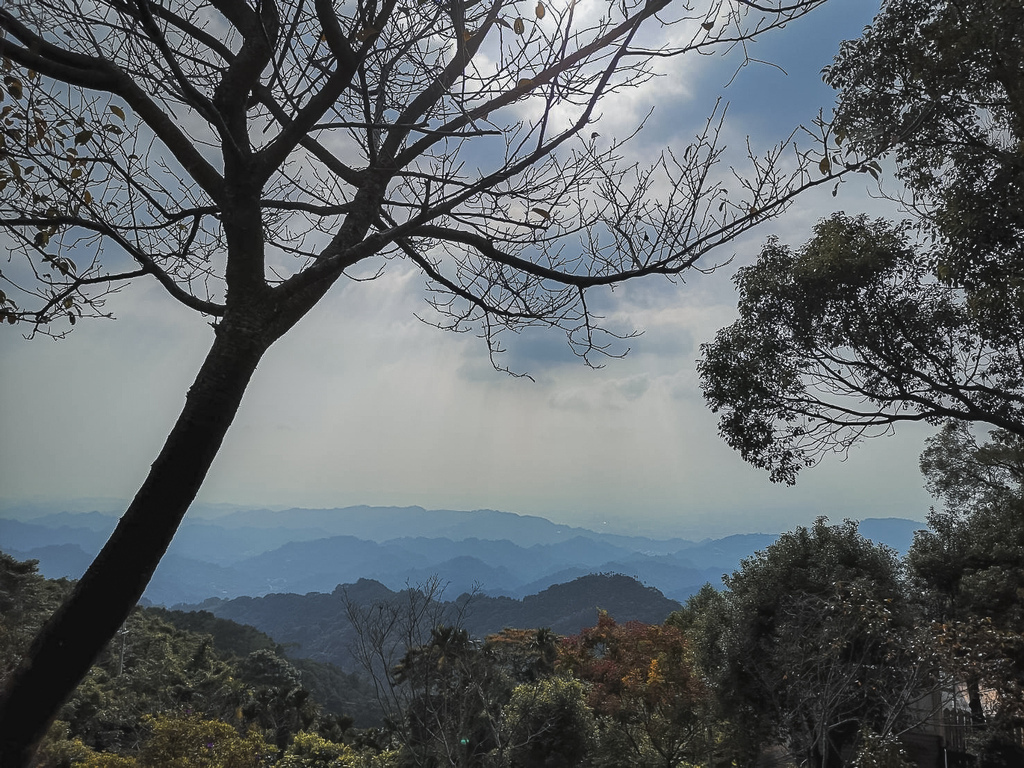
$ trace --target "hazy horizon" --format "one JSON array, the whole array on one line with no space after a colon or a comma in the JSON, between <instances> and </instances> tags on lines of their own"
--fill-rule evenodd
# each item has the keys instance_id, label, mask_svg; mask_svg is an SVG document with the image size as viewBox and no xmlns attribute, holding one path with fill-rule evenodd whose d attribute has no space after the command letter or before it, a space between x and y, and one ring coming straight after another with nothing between
<instances>
[{"instance_id":1,"label":"hazy horizon","mask_svg":"<svg viewBox=\"0 0 1024 768\"><path fill-rule=\"evenodd\" d=\"M581 528L592 532L660 539L681 538L696 542L741 534L780 534L792 530L797 526L809 527L819 515L815 515L806 521L798 521L785 528L713 528L655 526L624 525L613 517L609 520L589 524L537 514L531 514L492 508L468 509L435 508L422 505L341 505L329 507L313 507L301 505L260 505L223 503L211 504L199 502L191 508L186 519L213 523L232 514L266 510L283 514L282 525L288 523L284 513L296 510L319 511L341 511L361 508L378 509L416 509L425 512L452 512L470 515L477 512L496 512L528 519L540 519L569 528ZM95 512L118 518L129 500L112 498L49 499L41 497L21 499L0 497L0 518L29 522L34 519L60 513L83 514ZM917 521L924 525L924 516L872 514L840 518L826 515L834 525L848 518L859 522L869 519L896 519Z\"/></svg>"}]
</instances>

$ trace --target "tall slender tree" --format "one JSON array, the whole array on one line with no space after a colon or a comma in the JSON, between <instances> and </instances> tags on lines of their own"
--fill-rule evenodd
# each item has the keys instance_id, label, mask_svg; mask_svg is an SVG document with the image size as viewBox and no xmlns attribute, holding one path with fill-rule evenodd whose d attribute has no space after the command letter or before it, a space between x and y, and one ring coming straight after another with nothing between
<instances>
[{"instance_id":1,"label":"tall slender tree","mask_svg":"<svg viewBox=\"0 0 1024 768\"><path fill-rule=\"evenodd\" d=\"M586 359L620 352L615 331L605 330L588 309L588 291L646 275L676 276L697 264L709 251L782 209L797 191L824 181L808 173L806 153L786 163L787 142L753 161L741 185L721 186L721 110L716 109L691 144L642 168L623 160L623 141L601 138L594 128L601 99L647 82L657 61L733 48L806 14L824 0L627 0L590 7L565 0L185 0L176 4L154 0L9 0L0 7L0 63L3 69L0 146L0 225L13 258L1 273L0 319L34 333L62 334L83 317L103 315L103 295L130 280L153 279L174 299L211 320L212 344L166 442L106 546L36 640L0 694L0 764L23 765L58 707L138 600L213 461L263 354L353 269L374 275L394 259L408 260L426 276L437 323L451 329L479 328L493 357L503 332L535 325L563 328L574 351Z\"/></svg>"}]
</instances>

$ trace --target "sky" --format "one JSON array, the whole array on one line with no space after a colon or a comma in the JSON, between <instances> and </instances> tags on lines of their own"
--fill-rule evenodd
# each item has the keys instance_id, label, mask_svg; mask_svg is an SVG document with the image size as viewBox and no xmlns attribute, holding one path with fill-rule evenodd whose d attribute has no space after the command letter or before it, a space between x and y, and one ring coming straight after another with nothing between
<instances>
[{"instance_id":1,"label":"sky","mask_svg":"<svg viewBox=\"0 0 1024 768\"><path fill-rule=\"evenodd\" d=\"M513 378L491 368L482 339L438 331L415 318L424 310L424 279L399 261L378 281L340 283L316 309L265 355L199 498L204 503L264 507L339 507L361 504L472 510L487 508L546 517L556 522L616 532L697 538L747 532L778 532L809 524L820 514L832 519L897 516L923 519L930 505L917 466L928 428L901 428L894 437L875 439L803 473L795 487L771 485L766 474L748 467L717 435L716 417L703 404L694 370L700 347L736 315L732 277L737 267L750 262L769 233L795 245L806 240L814 222L836 210L887 213L886 205L860 180L843 185L834 199L826 188L800 199L786 215L728 246L718 257L731 263L709 275L690 274L682 284L653 280L621 285L601 304L613 326L641 330L626 357L593 371L573 356L559 331L526 334L511 344L506 364L534 378ZM65 340L23 339L17 326L0 328L0 501L61 503L84 498L114 511L135 493L179 410L212 338L207 322L168 299L154 283L137 282L107 302L118 320L83 322ZM856 37L878 9L878 0L833 0L814 14L759 42L749 54L776 65L747 66L724 91L738 60L702 59L697 65L668 62L662 77L621 104L608 104L599 131L612 133L653 104L656 110L632 151L655 152L667 144L683 147L719 93L730 102L727 136L739 148L749 135L755 144L770 143L831 105L834 97L819 77L843 38Z\"/></svg>"}]
</instances>

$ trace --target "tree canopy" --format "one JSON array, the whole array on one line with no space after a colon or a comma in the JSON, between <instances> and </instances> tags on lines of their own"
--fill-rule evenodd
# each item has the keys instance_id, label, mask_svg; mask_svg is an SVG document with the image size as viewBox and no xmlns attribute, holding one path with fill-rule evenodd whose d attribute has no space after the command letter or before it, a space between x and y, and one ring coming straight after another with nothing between
<instances>
[{"instance_id":1,"label":"tree canopy","mask_svg":"<svg viewBox=\"0 0 1024 768\"><path fill-rule=\"evenodd\" d=\"M857 743L862 731L890 737L902 723L908 702L921 694L922 676L909 634L913 624L896 553L863 538L852 521L830 527L822 517L809 529L801 527L783 535L767 549L743 561L739 570L725 579L731 626L719 679L726 717L735 721L757 748L765 743L784 743L794 756L812 766L842 766L842 753Z\"/></svg>"},{"instance_id":2,"label":"tree canopy","mask_svg":"<svg viewBox=\"0 0 1024 768\"><path fill-rule=\"evenodd\" d=\"M928 615L933 619L939 662L965 683L973 720L981 733L982 751L1008 751L1020 759L1020 748L1012 734L1024 715L1024 643L1020 631L1024 615L1024 494L1020 471L1024 450L1020 436L996 430L982 444L965 424L950 422L929 441L921 462L930 489L944 504L929 514L929 530L918 532L906 561L928 604ZM986 713L982 701L982 692L987 690L991 705Z\"/></svg>"},{"instance_id":3,"label":"tree canopy","mask_svg":"<svg viewBox=\"0 0 1024 768\"><path fill-rule=\"evenodd\" d=\"M694 670L688 640L680 629L669 624L651 625L638 622L617 623L606 613L601 613L594 627L584 629L579 635L567 638L563 644L560 665L588 684L588 700L595 713L605 717L600 750L607 756L609 763L671 768L681 763L692 762L706 754L704 707L709 695Z\"/></svg>"},{"instance_id":4,"label":"tree canopy","mask_svg":"<svg viewBox=\"0 0 1024 768\"><path fill-rule=\"evenodd\" d=\"M740 318L704 347L700 369L705 396L713 410L721 412L720 432L752 464L769 470L773 480L793 483L799 470L829 451L844 451L862 436L883 433L899 422L956 419L990 424L1017 435L1024 434L1024 360L1022 353L1021 177L1024 165L1019 149L1024 133L1019 39L1024 18L1018 4L1007 2L947 2L935 0L890 0L861 39L846 42L824 79L840 91L832 131L843 147L874 156L888 154L905 192L899 199L913 219L898 223L837 214L815 226L813 239L797 250L770 239L755 264L737 273ZM827 162L844 163L840 152Z\"/></svg>"}]
</instances>

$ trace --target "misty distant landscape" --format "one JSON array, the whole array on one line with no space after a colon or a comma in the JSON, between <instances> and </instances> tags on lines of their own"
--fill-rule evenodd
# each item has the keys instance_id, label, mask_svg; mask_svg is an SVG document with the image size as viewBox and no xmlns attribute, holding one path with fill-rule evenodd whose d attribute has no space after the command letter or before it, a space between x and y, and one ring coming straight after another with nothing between
<instances>
[{"instance_id":1,"label":"misty distant landscape","mask_svg":"<svg viewBox=\"0 0 1024 768\"><path fill-rule=\"evenodd\" d=\"M370 579L395 592L436 577L445 585L449 600L469 591L488 596L520 599L591 574L621 574L660 591L667 599L683 602L707 582L720 587L722 576L738 569L741 560L777 540L777 533L750 533L700 541L623 536L556 524L544 518L491 510L463 511L358 506L338 509L240 510L211 519L186 519L144 595L149 602L167 607L274 594L332 593L340 586ZM38 559L40 574L50 578L79 578L118 521L111 514L10 507L0 521L0 549L19 559ZM862 536L906 553L921 522L898 518L868 518L859 523Z\"/></svg>"},{"instance_id":2,"label":"misty distant landscape","mask_svg":"<svg viewBox=\"0 0 1024 768\"><path fill-rule=\"evenodd\" d=\"M358 506L338 509L239 510L210 519L186 519L145 593L144 602L181 611L205 611L216 617L255 627L287 647L292 658L308 658L352 671L355 631L347 614L349 607L401 602L404 592L436 583L446 608L474 638L483 638L507 627L546 627L561 635L573 635L594 624L600 610L620 620L660 624L706 584L721 588L723 576L739 569L741 561L778 540L778 534L750 533L697 541L611 534L557 524L543 518L491 510L463 511ZM50 578L79 578L116 524L116 515L98 512L49 511L28 507L8 510L0 521L0 549L20 560L37 560L40 575ZM921 523L904 518L876 518L860 521L861 534L904 555Z\"/></svg>"}]
</instances>

